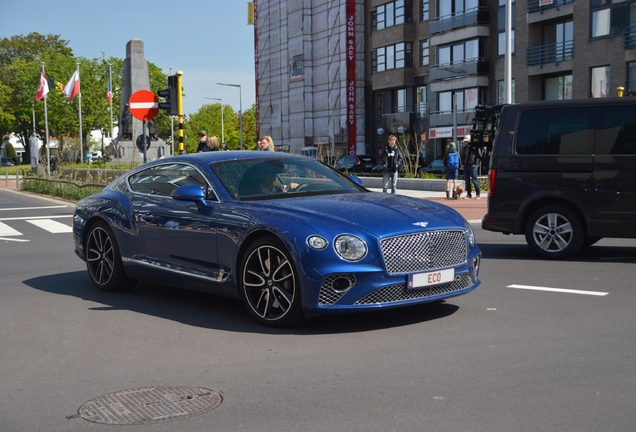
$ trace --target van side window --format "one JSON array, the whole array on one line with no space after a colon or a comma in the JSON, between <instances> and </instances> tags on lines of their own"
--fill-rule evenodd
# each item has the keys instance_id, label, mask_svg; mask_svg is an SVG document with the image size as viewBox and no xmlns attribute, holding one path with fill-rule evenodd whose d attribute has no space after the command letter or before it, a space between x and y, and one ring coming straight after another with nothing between
<instances>
[{"instance_id":1,"label":"van side window","mask_svg":"<svg viewBox=\"0 0 636 432\"><path fill-rule=\"evenodd\" d=\"M516 135L516 154L541 155L558 154L563 155L586 154L592 154L594 134L594 117L595 107L580 107L576 108L559 108L531 109L522 111L519 125Z\"/></svg>"},{"instance_id":2,"label":"van side window","mask_svg":"<svg viewBox=\"0 0 636 432\"><path fill-rule=\"evenodd\" d=\"M597 138L595 150L595 154L636 154L636 105L609 106L599 107Z\"/></svg>"}]
</instances>

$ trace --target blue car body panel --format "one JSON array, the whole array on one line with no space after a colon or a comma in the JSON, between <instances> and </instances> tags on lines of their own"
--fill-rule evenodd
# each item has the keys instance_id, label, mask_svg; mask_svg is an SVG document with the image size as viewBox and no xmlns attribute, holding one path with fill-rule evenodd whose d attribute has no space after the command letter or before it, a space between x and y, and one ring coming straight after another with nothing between
<instances>
[{"instance_id":1,"label":"blue car body panel","mask_svg":"<svg viewBox=\"0 0 636 432\"><path fill-rule=\"evenodd\" d=\"M240 298L237 274L245 248L256 239L266 235L276 236L288 250L298 274L303 310L307 313L327 313L390 307L434 301L467 293L478 287L479 248L468 240L472 232L463 217L452 209L439 203L397 195L370 192L338 173L351 189L341 193L315 193L281 194L271 198L239 199L216 174L215 165L253 159L283 159L289 162L318 161L297 155L245 151L241 152L214 152L166 158L143 165L117 178L100 193L79 201L74 216L75 253L85 261L84 243L87 230L96 220L106 221L114 233L127 275L133 279L153 281ZM168 164L186 164L202 174L209 185L209 195L204 203L138 193L132 190L129 179L135 174L153 167L162 167ZM412 259L421 263L427 260L444 262L445 257L434 257L437 250L441 253L453 242L452 251L461 253L450 266L454 272L456 280L443 286L408 290L406 286L409 276L425 270L387 272L387 252L383 252L382 243L395 240L397 244L391 252L399 265ZM353 263L340 257L333 246L334 239L341 234L355 235L367 245L367 254ZM330 292L328 281L338 277L354 279L353 287L344 293ZM420 247L400 248L402 239L419 243L430 242L426 249L431 256L423 259L420 252L410 252ZM309 236L319 236L327 240L329 246L319 251L307 245ZM418 237L430 235L445 239L423 240ZM385 296L381 290L393 290Z\"/></svg>"}]
</instances>

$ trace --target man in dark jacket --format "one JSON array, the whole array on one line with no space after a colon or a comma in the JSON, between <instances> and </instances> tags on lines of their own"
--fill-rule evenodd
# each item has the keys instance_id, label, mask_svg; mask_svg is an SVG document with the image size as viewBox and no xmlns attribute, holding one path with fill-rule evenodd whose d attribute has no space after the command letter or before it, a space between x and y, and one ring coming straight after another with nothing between
<instances>
[{"instance_id":1,"label":"man in dark jacket","mask_svg":"<svg viewBox=\"0 0 636 432\"><path fill-rule=\"evenodd\" d=\"M479 149L475 146L471 145L471 135L465 135L463 143L462 157L461 160L465 179L466 191L466 195L463 199L468 199L472 198L472 194L471 181L475 189L476 199L480 199L480 187L477 175L478 167L482 156L479 153Z\"/></svg>"},{"instance_id":2,"label":"man in dark jacket","mask_svg":"<svg viewBox=\"0 0 636 432\"><path fill-rule=\"evenodd\" d=\"M383 156L383 192L386 193L390 183L392 195L396 193L396 189L398 176L398 170L402 168L403 162L400 152L396 145L397 139L396 134L390 134L388 138L388 145L384 147Z\"/></svg>"},{"instance_id":3,"label":"man in dark jacket","mask_svg":"<svg viewBox=\"0 0 636 432\"><path fill-rule=\"evenodd\" d=\"M206 132L205 130L201 130L198 132L199 142L197 149L197 152L203 152L208 151L208 142Z\"/></svg>"}]
</instances>

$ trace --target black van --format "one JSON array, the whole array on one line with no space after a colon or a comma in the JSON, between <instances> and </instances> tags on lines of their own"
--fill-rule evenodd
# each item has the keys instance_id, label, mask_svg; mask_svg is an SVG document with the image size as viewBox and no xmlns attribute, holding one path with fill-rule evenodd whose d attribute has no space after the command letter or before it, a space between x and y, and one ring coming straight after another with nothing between
<instances>
[{"instance_id":1,"label":"black van","mask_svg":"<svg viewBox=\"0 0 636 432\"><path fill-rule=\"evenodd\" d=\"M503 106L494 139L489 168L488 211L481 222L484 229L509 234L524 234L531 249L542 257L557 259L570 257L582 247L589 246L604 237L636 238L636 97L530 102Z\"/></svg>"}]
</instances>

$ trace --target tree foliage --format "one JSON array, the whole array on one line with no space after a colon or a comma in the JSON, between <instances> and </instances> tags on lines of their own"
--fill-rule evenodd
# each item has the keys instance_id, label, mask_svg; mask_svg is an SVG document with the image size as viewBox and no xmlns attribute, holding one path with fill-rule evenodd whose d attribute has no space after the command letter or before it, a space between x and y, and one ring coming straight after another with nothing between
<instances>
[{"instance_id":1,"label":"tree foliage","mask_svg":"<svg viewBox=\"0 0 636 432\"><path fill-rule=\"evenodd\" d=\"M89 135L93 130L100 129L105 137L111 134L111 111L107 96L109 66L112 70L112 121L114 126L118 124L121 98L123 59L102 56L94 59L74 57L69 41L64 40L58 35L31 34L0 39L0 136L15 132L25 144L34 130L41 138L46 139L44 100L34 101L43 67L49 84L49 92L46 98L49 136L58 139L59 151L79 153L79 96L69 102L61 90L79 66L81 95L82 151L85 155L90 150ZM239 114L235 112L230 105L210 104L202 107L188 118L184 116L184 144L187 152L195 152L198 140L196 131L204 128L209 135L224 136L229 149L238 149L240 145ZM256 128L255 105L243 113L243 140L245 149L255 148ZM151 92L167 87L167 75L153 63L148 62ZM171 138L171 118L161 110L155 120L157 135L168 143ZM175 136L178 126L175 118ZM223 116L223 132L220 124Z\"/></svg>"}]
</instances>

